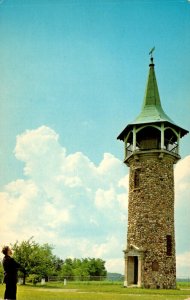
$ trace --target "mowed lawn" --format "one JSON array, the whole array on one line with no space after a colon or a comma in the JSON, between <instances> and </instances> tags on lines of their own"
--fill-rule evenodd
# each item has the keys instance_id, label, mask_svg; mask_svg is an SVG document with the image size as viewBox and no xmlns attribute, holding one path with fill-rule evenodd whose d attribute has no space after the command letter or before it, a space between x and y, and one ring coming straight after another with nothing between
<instances>
[{"instance_id":1,"label":"mowed lawn","mask_svg":"<svg viewBox=\"0 0 190 300\"><path fill-rule=\"evenodd\" d=\"M153 290L149 289L127 288L123 288L122 284L112 283L83 283L69 283L65 286L61 283L46 284L45 286L38 285L36 286L29 285L23 286L18 285L17 300L57 300L61 299L70 300L107 300L105 299L114 300L167 300L183 300L190 299L190 287L185 289L169 290ZM1 284L0 289L0 299L3 299L3 295L5 286Z\"/></svg>"}]
</instances>

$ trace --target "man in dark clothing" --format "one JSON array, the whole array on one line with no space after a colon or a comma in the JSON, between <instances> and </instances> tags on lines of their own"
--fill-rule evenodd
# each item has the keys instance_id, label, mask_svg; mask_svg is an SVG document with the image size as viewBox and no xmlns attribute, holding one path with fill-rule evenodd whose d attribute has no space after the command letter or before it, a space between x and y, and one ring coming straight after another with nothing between
<instances>
[{"instance_id":1,"label":"man in dark clothing","mask_svg":"<svg viewBox=\"0 0 190 300\"><path fill-rule=\"evenodd\" d=\"M18 279L17 274L19 268L21 268L20 264L15 261L11 256L12 256L12 252L10 248L7 246L5 246L4 248L3 246L2 253L5 255L3 259L4 277L4 282L6 285L5 293L4 295L4 299L12 299L16 300L17 282Z\"/></svg>"}]
</instances>

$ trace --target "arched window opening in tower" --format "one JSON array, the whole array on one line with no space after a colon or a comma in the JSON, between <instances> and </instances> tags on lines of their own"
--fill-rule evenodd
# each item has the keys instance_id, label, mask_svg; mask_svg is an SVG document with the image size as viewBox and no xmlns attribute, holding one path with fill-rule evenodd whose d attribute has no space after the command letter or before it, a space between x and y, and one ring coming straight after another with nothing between
<instances>
[{"instance_id":1,"label":"arched window opening in tower","mask_svg":"<svg viewBox=\"0 0 190 300\"><path fill-rule=\"evenodd\" d=\"M139 188L140 186L140 169L135 169L134 174L134 188Z\"/></svg>"},{"instance_id":2,"label":"arched window opening in tower","mask_svg":"<svg viewBox=\"0 0 190 300\"><path fill-rule=\"evenodd\" d=\"M160 130L157 129L157 128L150 126L148 126L138 131L137 136L137 144L140 149L143 150L160 149L161 137Z\"/></svg>"},{"instance_id":3,"label":"arched window opening in tower","mask_svg":"<svg viewBox=\"0 0 190 300\"><path fill-rule=\"evenodd\" d=\"M172 129L168 128L167 128L164 133L164 145L166 150L170 152L176 153L176 154L178 153L178 149L177 136Z\"/></svg>"},{"instance_id":4,"label":"arched window opening in tower","mask_svg":"<svg viewBox=\"0 0 190 300\"><path fill-rule=\"evenodd\" d=\"M167 235L166 238L166 244L167 252L167 256L172 256L172 236L171 235Z\"/></svg>"}]
</instances>

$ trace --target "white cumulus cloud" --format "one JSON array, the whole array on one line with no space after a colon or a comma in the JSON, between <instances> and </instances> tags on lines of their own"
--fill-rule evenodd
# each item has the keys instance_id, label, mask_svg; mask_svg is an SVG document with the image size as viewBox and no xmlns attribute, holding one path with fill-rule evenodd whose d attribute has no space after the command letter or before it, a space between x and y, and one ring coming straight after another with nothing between
<instances>
[{"instance_id":1,"label":"white cumulus cloud","mask_svg":"<svg viewBox=\"0 0 190 300\"><path fill-rule=\"evenodd\" d=\"M177 271L178 277L185 278L189 278L190 262L190 250L189 252L185 252L177 255L176 259L177 263Z\"/></svg>"},{"instance_id":2,"label":"white cumulus cloud","mask_svg":"<svg viewBox=\"0 0 190 300\"><path fill-rule=\"evenodd\" d=\"M27 131L18 136L14 152L17 159L24 162L23 178L10 183L2 190L0 194L2 206L0 224L4 232L1 243L9 243L18 240L26 239L32 236L39 242L46 242L54 244L56 253L63 257L71 256L76 257L82 257L86 256L93 257L103 256L103 258L115 256L122 256L122 250L119 245L121 240L125 238L124 230L126 226L124 217L127 213L127 189L125 185L121 183L126 174L126 170L122 165L121 161L109 153L105 153L99 165L95 165L90 159L80 152L67 154L65 149L59 142L59 136L55 131L46 126L42 126L36 129Z\"/></svg>"}]
</instances>

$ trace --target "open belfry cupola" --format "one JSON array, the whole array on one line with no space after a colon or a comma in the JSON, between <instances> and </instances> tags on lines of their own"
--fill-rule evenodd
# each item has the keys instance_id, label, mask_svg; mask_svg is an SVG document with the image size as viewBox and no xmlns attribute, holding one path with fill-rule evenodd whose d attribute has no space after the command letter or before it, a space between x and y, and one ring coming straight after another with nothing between
<instances>
[{"instance_id":1,"label":"open belfry cupola","mask_svg":"<svg viewBox=\"0 0 190 300\"><path fill-rule=\"evenodd\" d=\"M171 119L164 111L161 104L155 73L154 66L153 58L151 54L147 84L143 103L141 112L133 122L129 123L125 129L119 134L118 139L125 141L125 161L127 164L131 155L138 155L139 151L151 151L155 150L160 152L160 158L164 155L165 151L171 153L176 157L176 161L180 159L179 152L179 141L181 137L188 133L188 131L177 125Z\"/></svg>"}]
</instances>

